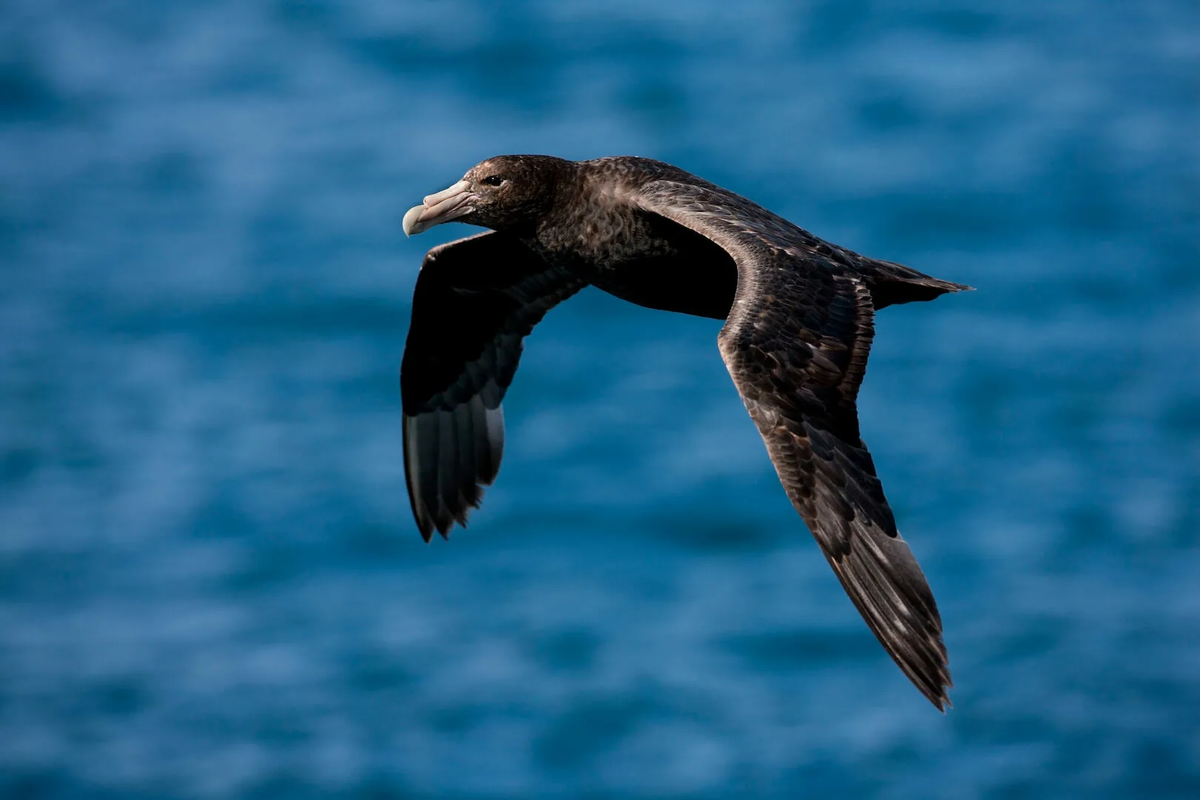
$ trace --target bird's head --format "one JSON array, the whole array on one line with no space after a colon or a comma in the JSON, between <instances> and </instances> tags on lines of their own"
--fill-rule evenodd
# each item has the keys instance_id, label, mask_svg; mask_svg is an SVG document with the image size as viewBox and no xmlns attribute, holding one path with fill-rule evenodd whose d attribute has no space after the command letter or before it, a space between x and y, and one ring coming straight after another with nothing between
<instances>
[{"instance_id":1,"label":"bird's head","mask_svg":"<svg viewBox=\"0 0 1200 800\"><path fill-rule=\"evenodd\" d=\"M570 169L572 162L548 156L513 155L489 158L467 171L463 178L446 189L425 197L422 204L411 208L404 216L402 225L406 235L415 235L439 224L454 220L498 230L511 230L535 221L552 203L561 177Z\"/></svg>"}]
</instances>

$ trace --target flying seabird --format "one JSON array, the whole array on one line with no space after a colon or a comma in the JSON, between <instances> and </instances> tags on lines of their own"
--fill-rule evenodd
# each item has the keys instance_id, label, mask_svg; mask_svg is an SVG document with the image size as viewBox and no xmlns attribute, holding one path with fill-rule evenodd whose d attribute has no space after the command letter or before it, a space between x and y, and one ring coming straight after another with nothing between
<instances>
[{"instance_id":1,"label":"flying seabird","mask_svg":"<svg viewBox=\"0 0 1200 800\"><path fill-rule=\"evenodd\" d=\"M971 288L931 277L899 264L868 258L822 240L749 200L666 163L638 157L613 157L577 162L547 156L517 155L487 159L404 215L403 230L410 236L452 219L492 230L433 248L425 257L416 283L411 323L401 369L406 482L416 523L425 541L465 521L497 474L505 441L501 402L517 368L524 338L550 309L589 284L640 306L725 320L717 341L724 362L766 445L786 494L811 531L848 595L880 642L906 675L940 711L949 703L950 676L939 611L920 566L900 534L858 426L856 400L872 343L875 310Z\"/></svg>"}]
</instances>

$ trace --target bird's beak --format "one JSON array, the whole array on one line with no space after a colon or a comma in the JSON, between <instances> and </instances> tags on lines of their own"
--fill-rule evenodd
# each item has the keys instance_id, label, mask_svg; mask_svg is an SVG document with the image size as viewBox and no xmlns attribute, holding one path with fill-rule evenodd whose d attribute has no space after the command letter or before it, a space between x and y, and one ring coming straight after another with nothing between
<instances>
[{"instance_id":1,"label":"bird's beak","mask_svg":"<svg viewBox=\"0 0 1200 800\"><path fill-rule=\"evenodd\" d=\"M468 190L470 185L465 179L460 181L442 191L425 197L422 205L411 208L403 217L402 227L406 236L418 234L434 226L471 213L475 210L471 203L475 195Z\"/></svg>"}]
</instances>

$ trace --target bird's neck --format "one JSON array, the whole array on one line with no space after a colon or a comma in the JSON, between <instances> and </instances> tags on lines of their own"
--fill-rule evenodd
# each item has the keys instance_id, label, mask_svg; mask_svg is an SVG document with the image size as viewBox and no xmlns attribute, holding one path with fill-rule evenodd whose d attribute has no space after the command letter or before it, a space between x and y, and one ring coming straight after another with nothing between
<instances>
[{"instance_id":1,"label":"bird's neck","mask_svg":"<svg viewBox=\"0 0 1200 800\"><path fill-rule=\"evenodd\" d=\"M617 187L607 176L581 169L560 182L556 188L556 202L530 233L526 243L550 262L570 266L575 265L592 269L609 269L669 249L669 245L657 237L646 214L619 199Z\"/></svg>"}]
</instances>

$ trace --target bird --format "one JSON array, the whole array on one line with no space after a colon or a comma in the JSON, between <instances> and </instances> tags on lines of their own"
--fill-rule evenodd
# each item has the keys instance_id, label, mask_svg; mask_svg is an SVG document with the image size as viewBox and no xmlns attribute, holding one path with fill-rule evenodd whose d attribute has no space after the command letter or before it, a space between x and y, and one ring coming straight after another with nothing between
<instances>
[{"instance_id":1,"label":"bird","mask_svg":"<svg viewBox=\"0 0 1200 800\"><path fill-rule=\"evenodd\" d=\"M504 447L503 398L515 375L525 338L549 310L589 285L643 307L723 320L717 349L763 441L787 496L807 526L849 597L887 653L924 696L944 714L952 684L940 615L931 589L907 542L901 538L868 449L860 436L856 402L873 340L875 312L890 305L927 300L973 287L932 277L900 264L866 257L819 238L748 199L662 161L628 155L574 161L543 155L503 155L483 160L450 186L407 211L401 225L407 237L454 220L489 230L430 249L417 276L400 377L405 475L413 514L424 541L463 525L497 475Z\"/></svg>"}]
</instances>

